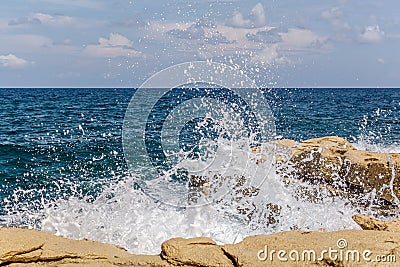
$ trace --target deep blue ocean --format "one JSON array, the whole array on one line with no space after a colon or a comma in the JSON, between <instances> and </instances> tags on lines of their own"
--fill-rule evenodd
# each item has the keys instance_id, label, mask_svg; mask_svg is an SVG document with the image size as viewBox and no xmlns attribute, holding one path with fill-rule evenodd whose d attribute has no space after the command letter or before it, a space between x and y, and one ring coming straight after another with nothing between
<instances>
[{"instance_id":1,"label":"deep blue ocean","mask_svg":"<svg viewBox=\"0 0 400 267\"><path fill-rule=\"evenodd\" d=\"M67 198L72 195L85 196L87 202L94 201L107 185L126 178L127 169L122 146L122 128L125 112L136 89L73 88L53 89L30 89L0 89L0 215L6 215L21 209L28 209L26 205L18 207L19 203L32 203L32 208L40 208L40 203L53 198ZM344 137L365 149L399 152L400 132L400 89L342 88L303 88L301 89L263 89L264 94L273 113L278 137L299 140L334 135Z\"/></svg>"}]
</instances>

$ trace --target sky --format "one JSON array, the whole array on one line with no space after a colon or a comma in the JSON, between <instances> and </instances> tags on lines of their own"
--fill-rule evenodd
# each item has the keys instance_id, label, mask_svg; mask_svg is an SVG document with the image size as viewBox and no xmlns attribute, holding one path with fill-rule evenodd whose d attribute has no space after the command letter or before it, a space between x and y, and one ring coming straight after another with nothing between
<instances>
[{"instance_id":1,"label":"sky","mask_svg":"<svg viewBox=\"0 0 400 267\"><path fill-rule=\"evenodd\" d=\"M400 87L400 1L396 0L255 0L193 0L140 1L128 0L2 0L0 4L0 87L138 87L153 74L167 67L184 62L204 60L229 64L241 70L262 87Z\"/></svg>"}]
</instances>

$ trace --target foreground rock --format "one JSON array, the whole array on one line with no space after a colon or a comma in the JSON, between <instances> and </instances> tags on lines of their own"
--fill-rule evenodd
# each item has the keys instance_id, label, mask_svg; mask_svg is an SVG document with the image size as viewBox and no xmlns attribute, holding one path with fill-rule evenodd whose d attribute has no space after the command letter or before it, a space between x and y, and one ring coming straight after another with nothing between
<instances>
[{"instance_id":1,"label":"foreground rock","mask_svg":"<svg viewBox=\"0 0 400 267\"><path fill-rule=\"evenodd\" d=\"M33 230L2 228L0 232L0 266L216 266L358 266L400 266L395 260L400 260L400 233L383 231L346 230L331 232L288 231L269 235L261 235L250 237L235 245L218 245L212 240L208 238L194 238L190 239L174 238L163 243L161 254L150 256L129 254L124 249L114 246L86 240L78 241L54 236L50 234Z\"/></svg>"},{"instance_id":2,"label":"foreground rock","mask_svg":"<svg viewBox=\"0 0 400 267\"><path fill-rule=\"evenodd\" d=\"M51 234L27 229L5 228L0 228L0 266L18 266L18 264L23 264L30 267L34 264L42 264L46 266L69 266L74 265L99 266L136 265L144 265L169 266L158 256L147 256L131 255L125 250L115 246L92 241L84 240L80 241L67 239L55 236Z\"/></svg>"},{"instance_id":3,"label":"foreground rock","mask_svg":"<svg viewBox=\"0 0 400 267\"><path fill-rule=\"evenodd\" d=\"M400 233L396 233L373 231L344 230L333 232L316 232L294 231L278 233L271 235L261 235L247 238L242 242L236 245L226 245L222 247L225 253L235 260L235 266L378 266L383 261L388 262L386 266L400 266L395 261L399 258L400 254L399 242Z\"/></svg>"},{"instance_id":4,"label":"foreground rock","mask_svg":"<svg viewBox=\"0 0 400 267\"><path fill-rule=\"evenodd\" d=\"M178 266L184 265L193 266L234 266L232 261L225 254L222 248L215 243L211 238L193 238L189 239L179 238L175 238L167 241L162 244L162 257L167 261Z\"/></svg>"},{"instance_id":5,"label":"foreground rock","mask_svg":"<svg viewBox=\"0 0 400 267\"><path fill-rule=\"evenodd\" d=\"M277 160L280 167L280 173L285 177L292 177L313 182L319 184L324 184L332 186L336 189L355 194L361 194L370 192L375 190L378 196L388 204L393 203L400 194L400 154L396 153L373 153L357 149L345 139L333 136L318 138L308 140L299 143L292 140L280 140L275 142L278 146L278 151L285 152L290 155L287 157L278 157Z\"/></svg>"}]
</instances>

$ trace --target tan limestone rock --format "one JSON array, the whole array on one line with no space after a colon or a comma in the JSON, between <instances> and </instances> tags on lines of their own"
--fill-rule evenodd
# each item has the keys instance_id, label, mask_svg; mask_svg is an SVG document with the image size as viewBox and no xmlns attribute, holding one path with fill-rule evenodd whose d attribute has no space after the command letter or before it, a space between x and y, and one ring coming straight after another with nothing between
<instances>
[{"instance_id":1,"label":"tan limestone rock","mask_svg":"<svg viewBox=\"0 0 400 267\"><path fill-rule=\"evenodd\" d=\"M381 221L365 215L359 214L357 214L352 217L355 222L364 230L374 230L383 231L396 232L400 232L400 219L397 219L389 221Z\"/></svg>"},{"instance_id":2,"label":"tan limestone rock","mask_svg":"<svg viewBox=\"0 0 400 267\"><path fill-rule=\"evenodd\" d=\"M395 196L400 196L400 154L396 153L373 153L357 149L346 140L342 138L334 136L327 136L327 137L311 139L298 143L285 140L275 141L278 147L284 148L289 151L290 155L287 160L278 157L278 164L286 164L291 168L284 168L281 173L284 176L293 176L299 179L310 180L316 183L325 183L331 185L345 183L347 192L354 193L361 193L370 192L375 189L377 192L381 192L380 197L388 202L392 202ZM393 190L389 187L392 183Z\"/></svg>"},{"instance_id":3,"label":"tan limestone rock","mask_svg":"<svg viewBox=\"0 0 400 267\"><path fill-rule=\"evenodd\" d=\"M171 266L160 258L160 256L133 255L128 253L125 249L111 245L87 240L72 240L55 236L51 234L34 230L11 228L0 228L0 266L11 264L19 264L24 263L29 266L44 263L48 266L57 266L69 264L83 264L95 266L116 266L120 264L132 265L149 264L160 266Z\"/></svg>"},{"instance_id":4,"label":"tan limestone rock","mask_svg":"<svg viewBox=\"0 0 400 267\"><path fill-rule=\"evenodd\" d=\"M399 266L400 263L396 263L400 255L400 233L395 233L375 231L351 230L343 230L334 232L320 232L292 231L277 233L269 235L259 235L246 238L240 243L233 245L226 245L222 247L226 254L230 255L235 261L236 266L244 266L248 267L265 266L380 266L381 263L376 263L376 256L384 256L387 261L387 266ZM365 252L366 258L362 257ZM329 256L329 251L333 252Z\"/></svg>"},{"instance_id":5,"label":"tan limestone rock","mask_svg":"<svg viewBox=\"0 0 400 267\"><path fill-rule=\"evenodd\" d=\"M180 238L174 238L167 241L162 244L162 257L170 263L177 265L202 266L218 267L227 266L225 267L234 266L232 262L224 253L220 246L219 246L210 238L201 237L199 238L192 238L188 239Z\"/></svg>"},{"instance_id":6,"label":"tan limestone rock","mask_svg":"<svg viewBox=\"0 0 400 267\"><path fill-rule=\"evenodd\" d=\"M1 228L0 233L0 266L11 266L143 266L250 266L381 266L381 262L376 261L384 258L387 266L399 266L400 254L400 232L395 232L367 230L345 230L332 232L320 231L290 231L266 235L247 237L241 242L237 244L219 246L212 240L208 238L193 238L189 239L175 238L164 242L162 246L162 255L133 255L118 247L88 240L72 240L33 230Z\"/></svg>"}]
</instances>

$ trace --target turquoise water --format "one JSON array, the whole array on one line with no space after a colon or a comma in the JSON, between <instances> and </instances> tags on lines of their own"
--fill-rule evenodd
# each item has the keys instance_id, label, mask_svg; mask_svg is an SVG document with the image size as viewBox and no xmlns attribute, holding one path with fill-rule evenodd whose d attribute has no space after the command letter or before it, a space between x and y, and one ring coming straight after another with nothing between
<instances>
[{"instance_id":1,"label":"turquoise water","mask_svg":"<svg viewBox=\"0 0 400 267\"><path fill-rule=\"evenodd\" d=\"M0 194L3 223L40 228L47 215L42 212L50 206L55 207L61 206L63 200L70 204L74 203L82 209L88 208L81 203L97 203L101 197L115 202L115 195L121 191L109 190L109 186L124 182L130 178L122 145L122 129L125 112L134 93L135 89L111 89L97 88L83 89L73 88L55 89L0 89ZM300 140L331 135L343 136L360 148L380 152L400 152L400 111L400 89L374 89L321 88L317 89L262 89L275 118L276 138L287 138ZM136 195L141 195L133 183L126 183L121 187L131 187ZM75 237L90 237L90 233L74 235L65 230L64 235ZM105 241L123 244L117 236Z\"/></svg>"}]
</instances>

